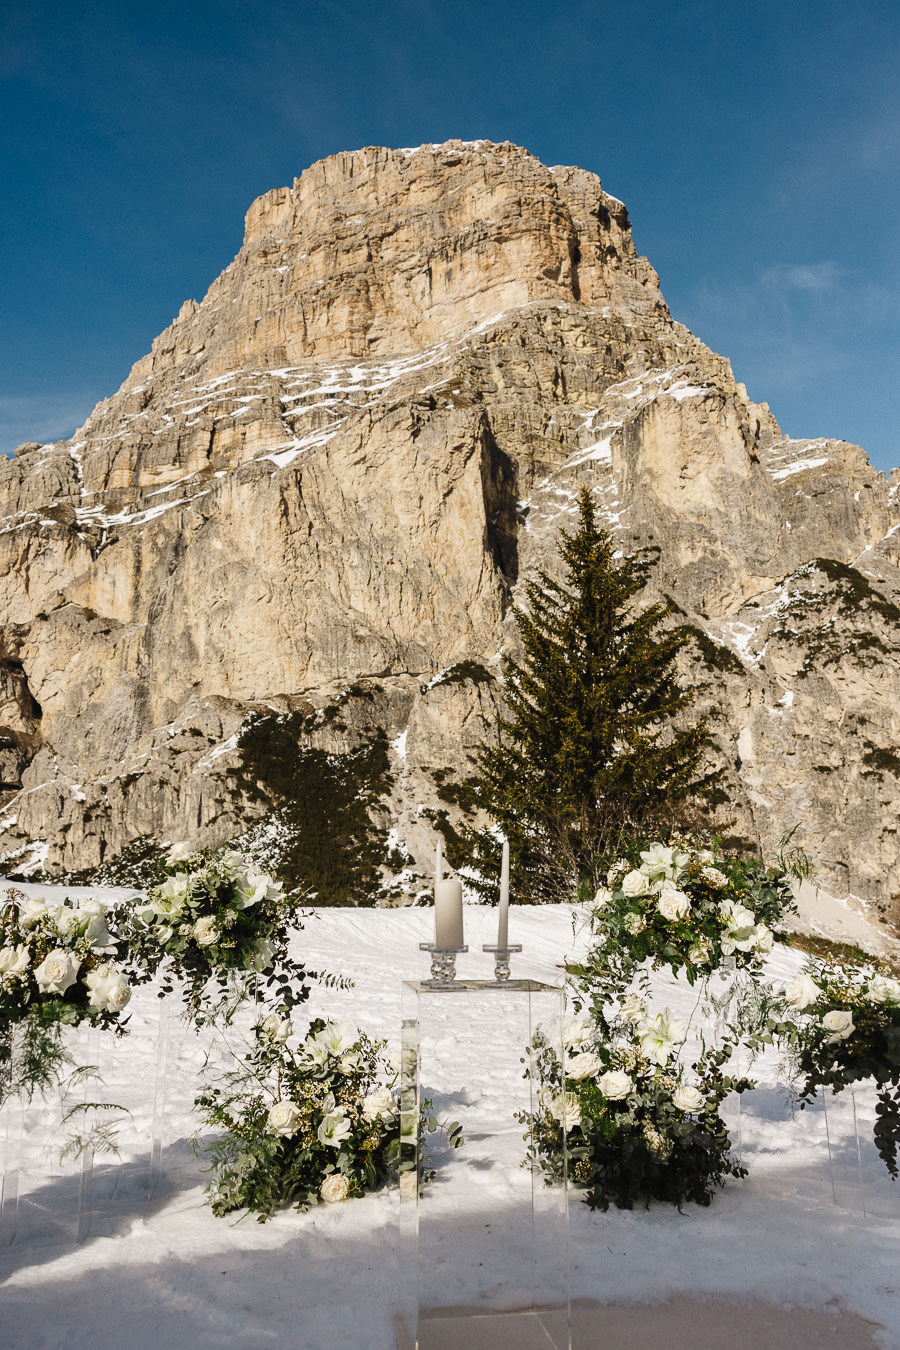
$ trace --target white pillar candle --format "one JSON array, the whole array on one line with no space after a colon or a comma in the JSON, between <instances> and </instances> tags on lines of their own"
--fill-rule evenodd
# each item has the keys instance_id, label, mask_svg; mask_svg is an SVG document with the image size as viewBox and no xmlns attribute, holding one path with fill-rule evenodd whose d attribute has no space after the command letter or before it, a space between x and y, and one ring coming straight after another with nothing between
<instances>
[{"instance_id":1,"label":"white pillar candle","mask_svg":"<svg viewBox=\"0 0 900 1350\"><path fill-rule=\"evenodd\" d=\"M509 876L509 841L504 839L502 854L499 909L498 947L505 949L508 945Z\"/></svg>"},{"instance_id":2,"label":"white pillar candle","mask_svg":"<svg viewBox=\"0 0 900 1350\"><path fill-rule=\"evenodd\" d=\"M435 876L435 947L446 950L461 949L464 945L463 932L462 887L458 880L443 880L442 840L439 835L437 846Z\"/></svg>"},{"instance_id":3,"label":"white pillar candle","mask_svg":"<svg viewBox=\"0 0 900 1350\"><path fill-rule=\"evenodd\" d=\"M451 879L437 881L435 888L435 947L445 950L458 950L464 946L463 928L462 886L460 881Z\"/></svg>"}]
</instances>

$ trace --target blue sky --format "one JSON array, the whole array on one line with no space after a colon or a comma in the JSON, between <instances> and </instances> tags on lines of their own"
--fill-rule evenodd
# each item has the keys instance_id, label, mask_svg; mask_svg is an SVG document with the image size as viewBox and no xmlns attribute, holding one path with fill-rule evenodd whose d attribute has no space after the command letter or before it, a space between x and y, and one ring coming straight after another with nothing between
<instances>
[{"instance_id":1,"label":"blue sky","mask_svg":"<svg viewBox=\"0 0 900 1350\"><path fill-rule=\"evenodd\" d=\"M411 145L450 138L515 140L549 163L573 163L591 170L629 207L637 246L654 263L673 314L731 362L753 398L767 401L789 435L843 437L863 445L879 469L900 464L900 8L895 0L621 0L616 1L458 0L293 0L91 0L4 0L0 20L0 238L5 264L0 275L0 449L67 434L119 383L188 296L199 298L240 247L244 211L255 196L291 180L322 155L370 144Z\"/></svg>"}]
</instances>

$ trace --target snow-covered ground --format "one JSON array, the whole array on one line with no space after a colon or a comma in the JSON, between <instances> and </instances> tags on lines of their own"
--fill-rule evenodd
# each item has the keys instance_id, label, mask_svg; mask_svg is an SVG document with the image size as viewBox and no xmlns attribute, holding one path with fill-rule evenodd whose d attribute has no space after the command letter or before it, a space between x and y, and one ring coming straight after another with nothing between
<instances>
[{"instance_id":1,"label":"snow-covered ground","mask_svg":"<svg viewBox=\"0 0 900 1350\"><path fill-rule=\"evenodd\" d=\"M22 1176L19 1232L0 1249L3 1287L0 1338L4 1350L155 1350L170 1344L206 1350L300 1346L307 1350L392 1350L399 1299L398 1196L387 1192L301 1215L283 1212L262 1226L253 1219L215 1219L204 1204L202 1168L187 1144L194 1127L190 1109L202 1045L174 1018L170 1020L163 1172L156 1194L146 1198L146 1167L158 1042L159 1004L149 989L134 998L131 1035L124 1041L103 1040L100 1060L108 1096L133 1112L121 1131L122 1157L95 1163L90 1230L75 1241L73 1191L65 1174ZM706 1209L592 1213L573 1195L569 1218L573 1297L651 1303L685 1292L761 1300L777 1307L844 1308L878 1324L877 1343L900 1348L897 1251L900 1237L900 1192L870 1155L865 1128L858 1159L849 1098L829 1108L831 1167L824 1112L817 1108L792 1118L772 1065L762 1066L765 1082L730 1115L750 1176L730 1183ZM496 1262L496 1283L511 1289L521 1279L522 1234L516 1238L517 1172L506 1157L492 1158L482 1125L511 1114L521 1082L523 1000L505 993L489 1003L463 995L432 995L427 1006L431 1039L423 1042L423 1075L440 1115L462 1119L470 1140L457 1154L435 1149L439 1180L422 1207L437 1265L432 1280L451 1305L475 1298L471 1236L496 1226L496 1247L480 1242ZM296 941L310 967L353 979L349 991L314 985L308 1014L351 1019L363 1029L399 1045L402 980L427 978L428 958L417 946L431 937L430 910L321 910L308 918ZM578 911L563 906L513 909L509 938L524 945L513 975L559 984L563 958L577 949ZM461 977L488 978L492 968L480 945L497 940L494 911L466 909L467 952L458 963ZM654 997L688 1016L696 998L685 984L659 978ZM774 976L785 978L801 964L795 952L779 952L771 962ZM15 1113L9 1147L15 1150Z\"/></svg>"}]
</instances>

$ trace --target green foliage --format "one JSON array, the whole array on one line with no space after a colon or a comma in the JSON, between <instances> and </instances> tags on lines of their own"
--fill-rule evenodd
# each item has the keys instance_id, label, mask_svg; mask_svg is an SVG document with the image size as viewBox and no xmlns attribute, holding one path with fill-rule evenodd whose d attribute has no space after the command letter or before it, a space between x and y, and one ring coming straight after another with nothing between
<instances>
[{"instance_id":1,"label":"green foliage","mask_svg":"<svg viewBox=\"0 0 900 1350\"><path fill-rule=\"evenodd\" d=\"M674 671L676 655L692 636L686 628L668 626L672 609L662 602L640 609L637 602L657 557L651 552L618 559L610 535L597 526L589 490L581 494L579 528L559 543L565 578L559 583L544 572L526 586L527 609L514 609L524 659L504 659L506 716L498 721L496 743L483 743L477 754L475 775L468 782L471 804L490 815L510 841L511 865L518 899L537 902L563 899L582 876L596 877L596 860L623 831L682 820L687 802L715 789L717 775L703 775L699 767L710 738L703 720L690 725L684 715L693 696L678 686ZM474 884L486 898L495 899L500 862L494 832L466 827L461 848L447 852L453 866L467 865L476 876Z\"/></svg>"},{"instance_id":2,"label":"green foliage","mask_svg":"<svg viewBox=\"0 0 900 1350\"><path fill-rule=\"evenodd\" d=\"M35 1093L47 1092L61 1083L73 1060L63 1041L63 1029L71 1024L65 1004L60 999L37 1004L28 1017L20 1021L0 1020L0 1104L13 1095L29 1101Z\"/></svg>"},{"instance_id":3,"label":"green foliage","mask_svg":"<svg viewBox=\"0 0 900 1350\"><path fill-rule=\"evenodd\" d=\"M776 939L773 930L794 908L787 874L754 858L727 856L714 839L707 848L699 840L677 837L668 843L632 840L605 861L606 881L594 897L591 944L583 961L568 965L574 1007L587 1018L567 1023L565 1064L545 1042L535 1045L530 1070L541 1083L540 1108L531 1119L532 1157L552 1178L561 1172L563 1135L566 1130L570 1175L591 1208L626 1207L654 1202L708 1204L716 1188L746 1172L730 1155L730 1139L719 1108L727 1095L756 1086L750 1079L731 1076L725 1070L742 1034L742 1017L710 997L710 978L723 967L736 968L741 987L754 990L761 981L762 961ZM718 1012L717 1045L707 1046L701 1030L693 1044L689 1038L690 1021L648 1008L651 970L684 973L689 984L698 986L697 1009L704 1000ZM752 1020L757 1040L773 1035L766 1017L750 1019L742 1003L743 1023Z\"/></svg>"},{"instance_id":4,"label":"green foliage","mask_svg":"<svg viewBox=\"0 0 900 1350\"><path fill-rule=\"evenodd\" d=\"M878 1089L874 1143L892 1179L898 1179L900 1147L900 983L888 973L888 967L868 960L858 964L831 960L811 961L808 970L816 997L793 1012L794 1021L782 1030L782 1036L801 1080L799 1099L803 1107L825 1086L837 1093L859 1081L872 1081Z\"/></svg>"},{"instance_id":5,"label":"green foliage","mask_svg":"<svg viewBox=\"0 0 900 1350\"><path fill-rule=\"evenodd\" d=\"M304 969L289 956L288 948L293 906L279 882L256 868L248 857L227 845L214 849L191 851L189 845L177 845L156 861L156 885L149 887L146 900L138 902L125 913L122 930L127 942L129 967L136 982L146 981L162 966L162 993L170 993L177 979L190 1017L197 1023L230 1016L235 1002L249 995L251 989L263 984L271 996L289 1007L304 1000L309 992Z\"/></svg>"},{"instance_id":6,"label":"green foliage","mask_svg":"<svg viewBox=\"0 0 900 1350\"><path fill-rule=\"evenodd\" d=\"M386 733L378 727L369 740L342 753L327 751L309 744L310 732L338 719L339 705L334 705L311 717L299 712L286 715L250 715L237 739L243 762L237 778L239 791L250 800L266 803L277 822L283 843L277 865L288 890L317 905L372 905L382 889L382 867L389 867L387 832L372 819L392 786Z\"/></svg>"},{"instance_id":7,"label":"green foliage","mask_svg":"<svg viewBox=\"0 0 900 1350\"><path fill-rule=\"evenodd\" d=\"M387 1066L385 1041L374 1041L346 1023L336 1024L315 1019L301 1042L284 1009L256 1024L252 1049L230 1069L214 1078L195 1101L206 1123L226 1133L198 1145L210 1160L212 1177L208 1190L212 1211L218 1215L245 1208L264 1222L279 1208L290 1205L303 1212L323 1201L337 1202L367 1192L397 1178L404 1169L401 1156L399 1103L394 1088L397 1073ZM428 1133L444 1131L452 1148L463 1144L459 1123L440 1124L424 1099L416 1121L421 1163L418 1185L434 1178L422 1146Z\"/></svg>"}]
</instances>

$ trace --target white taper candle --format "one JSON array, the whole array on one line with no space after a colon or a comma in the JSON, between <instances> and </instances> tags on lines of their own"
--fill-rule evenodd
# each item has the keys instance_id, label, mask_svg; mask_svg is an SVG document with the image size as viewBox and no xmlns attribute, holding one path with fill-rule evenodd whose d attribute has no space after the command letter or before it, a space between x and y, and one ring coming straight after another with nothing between
<instances>
[{"instance_id":1,"label":"white taper candle","mask_svg":"<svg viewBox=\"0 0 900 1350\"><path fill-rule=\"evenodd\" d=\"M501 949L508 947L509 876L509 841L504 839L502 852L499 910L498 945Z\"/></svg>"}]
</instances>

